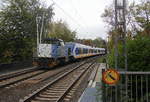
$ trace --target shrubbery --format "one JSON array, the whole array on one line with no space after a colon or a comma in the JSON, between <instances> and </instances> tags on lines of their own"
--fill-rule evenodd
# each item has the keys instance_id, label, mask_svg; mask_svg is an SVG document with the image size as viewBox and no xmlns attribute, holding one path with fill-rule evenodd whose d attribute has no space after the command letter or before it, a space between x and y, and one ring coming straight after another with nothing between
<instances>
[{"instance_id":1,"label":"shrubbery","mask_svg":"<svg viewBox=\"0 0 150 102\"><path fill-rule=\"evenodd\" d=\"M150 37L148 36L136 36L135 38L131 40L127 40L127 47L128 55L127 53L128 66L128 70L133 71L146 71L150 70ZM113 67L114 69L114 50L113 48L111 52L108 56L109 63L110 67ZM124 68L124 61L123 56L118 57L120 58L119 61L119 68ZM123 46L119 45L119 53L122 53L122 47Z\"/></svg>"}]
</instances>

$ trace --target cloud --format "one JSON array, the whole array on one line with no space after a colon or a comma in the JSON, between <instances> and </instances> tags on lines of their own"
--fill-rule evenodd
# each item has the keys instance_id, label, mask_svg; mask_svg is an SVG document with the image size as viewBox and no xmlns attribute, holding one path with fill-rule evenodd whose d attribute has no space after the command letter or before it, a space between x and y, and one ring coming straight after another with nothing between
<instances>
[{"instance_id":1,"label":"cloud","mask_svg":"<svg viewBox=\"0 0 150 102\"><path fill-rule=\"evenodd\" d=\"M77 36L82 39L94 39L98 37L100 37L104 39L106 39L107 35L106 33L106 29L103 28L105 27L98 25L94 25L96 26L91 26L87 27L88 31L87 29L86 31L82 29L78 29L77 32L78 30Z\"/></svg>"},{"instance_id":2,"label":"cloud","mask_svg":"<svg viewBox=\"0 0 150 102\"><path fill-rule=\"evenodd\" d=\"M77 34L79 38L90 38L92 39L98 37L106 38L106 33L107 29L105 27L106 24L103 21L101 17L101 15L104 11L104 7L105 9L106 5L108 5L114 1L110 0L56 0L54 1L58 4L54 6L54 10L55 14L54 20L56 21L61 19L68 23L71 29L76 30L77 30ZM51 0L47 0L47 2L49 1Z\"/></svg>"}]
</instances>

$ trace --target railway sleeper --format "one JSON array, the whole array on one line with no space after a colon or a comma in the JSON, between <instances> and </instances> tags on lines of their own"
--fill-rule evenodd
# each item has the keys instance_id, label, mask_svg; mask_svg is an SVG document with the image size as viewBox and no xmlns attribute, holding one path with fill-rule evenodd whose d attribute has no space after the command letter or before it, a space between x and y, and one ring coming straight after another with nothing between
<instances>
[{"instance_id":1,"label":"railway sleeper","mask_svg":"<svg viewBox=\"0 0 150 102\"><path fill-rule=\"evenodd\" d=\"M68 87L68 85L57 85L55 86L50 86L53 87Z\"/></svg>"},{"instance_id":2,"label":"railway sleeper","mask_svg":"<svg viewBox=\"0 0 150 102\"><path fill-rule=\"evenodd\" d=\"M69 87L67 86L54 86L56 87L47 88L50 90L55 88L58 89L63 89Z\"/></svg>"},{"instance_id":3,"label":"railway sleeper","mask_svg":"<svg viewBox=\"0 0 150 102\"><path fill-rule=\"evenodd\" d=\"M63 88L57 88L53 89L49 89L49 91L65 91L67 89Z\"/></svg>"},{"instance_id":4,"label":"railway sleeper","mask_svg":"<svg viewBox=\"0 0 150 102\"><path fill-rule=\"evenodd\" d=\"M30 101L33 102L51 102L49 101L44 101L34 100Z\"/></svg>"},{"instance_id":5,"label":"railway sleeper","mask_svg":"<svg viewBox=\"0 0 150 102\"><path fill-rule=\"evenodd\" d=\"M44 102L56 101L58 99L56 98L46 98L40 97L36 97L34 100L40 101L41 102L41 101Z\"/></svg>"},{"instance_id":6,"label":"railway sleeper","mask_svg":"<svg viewBox=\"0 0 150 102\"><path fill-rule=\"evenodd\" d=\"M63 90L46 90L46 92L52 93L56 93L60 92L63 93L65 91Z\"/></svg>"},{"instance_id":7,"label":"railway sleeper","mask_svg":"<svg viewBox=\"0 0 150 102\"><path fill-rule=\"evenodd\" d=\"M64 96L63 102L72 102L73 100L71 99L73 99L75 94L79 88L78 88L83 81L86 75L87 77L87 73L89 73L89 71L88 71L80 78L82 79L78 81L74 87L73 85L73 88L69 91L65 97Z\"/></svg>"},{"instance_id":8,"label":"railway sleeper","mask_svg":"<svg viewBox=\"0 0 150 102\"><path fill-rule=\"evenodd\" d=\"M65 98L64 101L66 102L70 102L70 98Z\"/></svg>"},{"instance_id":9,"label":"railway sleeper","mask_svg":"<svg viewBox=\"0 0 150 102\"><path fill-rule=\"evenodd\" d=\"M40 94L45 95L49 95L53 96L57 95L61 95L61 93L50 93L44 92Z\"/></svg>"},{"instance_id":10,"label":"railway sleeper","mask_svg":"<svg viewBox=\"0 0 150 102\"><path fill-rule=\"evenodd\" d=\"M39 97L46 98L57 98L61 95L59 94L54 95L56 96L47 95L40 94Z\"/></svg>"}]
</instances>

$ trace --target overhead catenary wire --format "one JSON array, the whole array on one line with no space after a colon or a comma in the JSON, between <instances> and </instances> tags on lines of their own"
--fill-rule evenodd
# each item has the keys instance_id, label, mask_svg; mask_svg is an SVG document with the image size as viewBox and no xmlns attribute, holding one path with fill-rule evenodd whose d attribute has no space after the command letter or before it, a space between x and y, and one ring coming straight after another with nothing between
<instances>
[{"instance_id":1,"label":"overhead catenary wire","mask_svg":"<svg viewBox=\"0 0 150 102\"><path fill-rule=\"evenodd\" d=\"M51 0L63 13L71 19L69 20L71 20L76 24L82 28L83 28L85 29L85 32L89 33L86 31L87 30L83 27L85 26L83 26L79 23L78 22L78 21L68 14L56 1L52 0Z\"/></svg>"},{"instance_id":2,"label":"overhead catenary wire","mask_svg":"<svg viewBox=\"0 0 150 102\"><path fill-rule=\"evenodd\" d=\"M78 11L78 10L74 5L72 0L70 0L70 2L76 13L80 18L81 20L82 18L81 22L82 21L85 27L86 24L87 27L87 24L83 18Z\"/></svg>"}]
</instances>

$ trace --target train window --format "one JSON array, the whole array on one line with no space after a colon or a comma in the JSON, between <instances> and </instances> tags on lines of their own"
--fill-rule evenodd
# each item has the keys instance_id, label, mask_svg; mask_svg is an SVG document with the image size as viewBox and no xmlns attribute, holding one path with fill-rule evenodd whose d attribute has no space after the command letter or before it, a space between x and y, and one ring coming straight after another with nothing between
<instances>
[{"instance_id":1,"label":"train window","mask_svg":"<svg viewBox=\"0 0 150 102\"><path fill-rule=\"evenodd\" d=\"M70 57L71 53L71 48L68 48L68 54Z\"/></svg>"},{"instance_id":2,"label":"train window","mask_svg":"<svg viewBox=\"0 0 150 102\"><path fill-rule=\"evenodd\" d=\"M88 49L86 49L86 55L88 53Z\"/></svg>"},{"instance_id":3,"label":"train window","mask_svg":"<svg viewBox=\"0 0 150 102\"><path fill-rule=\"evenodd\" d=\"M82 54L82 50L83 49L79 48L79 54Z\"/></svg>"},{"instance_id":4,"label":"train window","mask_svg":"<svg viewBox=\"0 0 150 102\"><path fill-rule=\"evenodd\" d=\"M77 56L78 54L82 54L83 53L82 48L76 48L76 52Z\"/></svg>"},{"instance_id":5,"label":"train window","mask_svg":"<svg viewBox=\"0 0 150 102\"><path fill-rule=\"evenodd\" d=\"M92 52L93 54L93 49L91 50Z\"/></svg>"},{"instance_id":6,"label":"train window","mask_svg":"<svg viewBox=\"0 0 150 102\"><path fill-rule=\"evenodd\" d=\"M79 54L83 54L83 48L79 48L81 49L81 53Z\"/></svg>"},{"instance_id":7,"label":"train window","mask_svg":"<svg viewBox=\"0 0 150 102\"><path fill-rule=\"evenodd\" d=\"M77 49L75 51L78 56L79 53L79 48L75 48Z\"/></svg>"},{"instance_id":8,"label":"train window","mask_svg":"<svg viewBox=\"0 0 150 102\"><path fill-rule=\"evenodd\" d=\"M57 42L52 43L55 44L58 46L61 46L61 42L57 41Z\"/></svg>"},{"instance_id":9,"label":"train window","mask_svg":"<svg viewBox=\"0 0 150 102\"><path fill-rule=\"evenodd\" d=\"M79 48L78 47L79 53L80 54L81 53L81 49Z\"/></svg>"},{"instance_id":10,"label":"train window","mask_svg":"<svg viewBox=\"0 0 150 102\"><path fill-rule=\"evenodd\" d=\"M83 54L86 54L87 53L87 49L85 48L83 48Z\"/></svg>"},{"instance_id":11,"label":"train window","mask_svg":"<svg viewBox=\"0 0 150 102\"><path fill-rule=\"evenodd\" d=\"M92 49L90 49L90 53L92 53Z\"/></svg>"},{"instance_id":12,"label":"train window","mask_svg":"<svg viewBox=\"0 0 150 102\"><path fill-rule=\"evenodd\" d=\"M89 49L87 49L87 53L89 53Z\"/></svg>"},{"instance_id":13,"label":"train window","mask_svg":"<svg viewBox=\"0 0 150 102\"><path fill-rule=\"evenodd\" d=\"M83 55L85 53L85 49L83 47Z\"/></svg>"},{"instance_id":14,"label":"train window","mask_svg":"<svg viewBox=\"0 0 150 102\"><path fill-rule=\"evenodd\" d=\"M91 53L91 49L89 49L89 53Z\"/></svg>"},{"instance_id":15,"label":"train window","mask_svg":"<svg viewBox=\"0 0 150 102\"><path fill-rule=\"evenodd\" d=\"M60 41L54 40L45 40L41 43L49 44L53 44L60 45Z\"/></svg>"}]
</instances>

